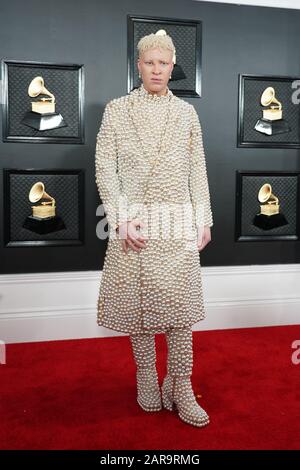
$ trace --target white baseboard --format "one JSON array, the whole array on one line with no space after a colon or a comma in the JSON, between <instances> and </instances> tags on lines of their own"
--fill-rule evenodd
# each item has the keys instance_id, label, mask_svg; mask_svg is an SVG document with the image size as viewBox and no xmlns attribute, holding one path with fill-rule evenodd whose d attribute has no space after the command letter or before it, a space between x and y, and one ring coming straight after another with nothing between
<instances>
[{"instance_id":1,"label":"white baseboard","mask_svg":"<svg viewBox=\"0 0 300 470\"><path fill-rule=\"evenodd\" d=\"M96 324L96 307L101 276L101 272L91 271L76 272L23 274L5 275L0 276L0 339L6 343L11 343L86 338L124 335ZM300 264L281 265L268 265L235 266L221 267L202 267L202 274L206 311L206 319L194 325L193 330L205 330L300 324Z\"/></svg>"}]
</instances>

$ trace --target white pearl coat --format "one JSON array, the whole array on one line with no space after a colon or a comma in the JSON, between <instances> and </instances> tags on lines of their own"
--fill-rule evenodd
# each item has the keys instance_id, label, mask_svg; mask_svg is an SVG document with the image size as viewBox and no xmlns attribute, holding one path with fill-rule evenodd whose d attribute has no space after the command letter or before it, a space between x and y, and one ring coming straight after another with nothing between
<instances>
[{"instance_id":1,"label":"white pearl coat","mask_svg":"<svg viewBox=\"0 0 300 470\"><path fill-rule=\"evenodd\" d=\"M197 226L213 226L201 125L194 106L175 96L168 87L166 95L160 96L149 93L142 85L127 95L112 100L106 104L96 143L95 168L96 182L111 230L107 248L99 291L97 323L117 331L131 333L149 332L160 333L174 327L179 328L194 324L205 317L199 256L197 245ZM120 222L138 217L147 224L147 228L140 231L148 237L147 247L138 253L129 248L128 255L123 251L120 240L115 235L114 229ZM161 143L161 155L150 180L149 174ZM189 208L192 219L186 218Z\"/></svg>"}]
</instances>

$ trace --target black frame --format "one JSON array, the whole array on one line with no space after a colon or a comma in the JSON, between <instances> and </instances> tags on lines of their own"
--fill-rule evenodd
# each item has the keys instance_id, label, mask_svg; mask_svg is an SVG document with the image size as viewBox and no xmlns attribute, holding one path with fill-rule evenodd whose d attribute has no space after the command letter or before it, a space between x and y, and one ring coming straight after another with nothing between
<instances>
[{"instance_id":1,"label":"black frame","mask_svg":"<svg viewBox=\"0 0 300 470\"><path fill-rule=\"evenodd\" d=\"M2 83L2 94L3 98L2 115L2 138L3 142L42 143L84 144L85 139L84 122L84 64L61 63L30 61L11 60L1 59ZM73 137L67 136L51 136L44 134L48 131L36 131L43 134L35 136L15 135L11 135L9 129L9 85L8 70L10 65L16 65L22 67L63 69L70 70L78 70L78 76L78 135Z\"/></svg>"},{"instance_id":2,"label":"black frame","mask_svg":"<svg viewBox=\"0 0 300 470\"><path fill-rule=\"evenodd\" d=\"M235 242L252 241L264 241L264 242L280 240L289 241L298 241L300 237L300 216L299 212L300 208L299 200L300 194L300 171L263 171L248 171L236 170L236 200L235 223ZM265 176L266 178L270 176L297 176L297 196L296 194L297 202L296 227L296 235L271 235L257 236L241 235L242 228L241 224L242 204L243 176Z\"/></svg>"},{"instance_id":3,"label":"black frame","mask_svg":"<svg viewBox=\"0 0 300 470\"><path fill-rule=\"evenodd\" d=\"M196 28L196 38L195 61L195 85L194 89L173 89L170 81L168 86L176 96L196 98L201 97L202 89L202 22L198 20L185 20L174 18L167 18L148 16L139 16L127 14L127 66L128 70L127 87L127 92L129 93L136 87L134 81L134 73L136 65L134 62L134 51L136 47L134 43L134 29L135 23L151 23L154 25L158 22L160 26L159 29L163 29L161 25L165 26L172 25L194 27Z\"/></svg>"},{"instance_id":4,"label":"black frame","mask_svg":"<svg viewBox=\"0 0 300 470\"><path fill-rule=\"evenodd\" d=\"M245 105L244 101L245 83L246 80L253 80L257 81L262 80L272 82L276 81L291 82L297 80L299 81L300 77L281 76L267 75L239 74L238 79L238 118L237 141L237 147L274 148L300 148L300 138L298 142L279 142L273 141L267 142L250 141L244 139L244 123ZM299 111L300 114L300 108Z\"/></svg>"},{"instance_id":5,"label":"black frame","mask_svg":"<svg viewBox=\"0 0 300 470\"><path fill-rule=\"evenodd\" d=\"M5 223L3 223L4 243L4 247L28 247L63 246L84 245L84 226L85 222L84 217L84 185L85 169L27 169L3 168L3 204L4 214L3 218ZM21 241L11 241L10 237L11 219L10 194L10 175L13 174L45 174L49 175L53 174L70 175L78 175L78 228L79 235L78 239L27 240Z\"/></svg>"}]
</instances>

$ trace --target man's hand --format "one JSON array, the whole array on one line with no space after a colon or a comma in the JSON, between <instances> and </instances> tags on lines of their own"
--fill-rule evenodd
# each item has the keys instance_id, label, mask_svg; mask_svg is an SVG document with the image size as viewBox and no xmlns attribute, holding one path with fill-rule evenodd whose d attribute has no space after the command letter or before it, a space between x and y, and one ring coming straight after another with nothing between
<instances>
[{"instance_id":1,"label":"man's hand","mask_svg":"<svg viewBox=\"0 0 300 470\"><path fill-rule=\"evenodd\" d=\"M146 248L146 242L147 238L141 235L140 234L139 228L144 228L145 224L138 219L134 219L131 221L126 221L119 225L118 230L119 238L121 239L122 247L126 254L128 253L128 247L131 247L133 251L140 252L141 248Z\"/></svg>"},{"instance_id":2,"label":"man's hand","mask_svg":"<svg viewBox=\"0 0 300 470\"><path fill-rule=\"evenodd\" d=\"M203 227L198 227L198 235L197 244L198 250L199 252L203 250L206 245L211 241L211 231L209 226L201 226Z\"/></svg>"}]
</instances>

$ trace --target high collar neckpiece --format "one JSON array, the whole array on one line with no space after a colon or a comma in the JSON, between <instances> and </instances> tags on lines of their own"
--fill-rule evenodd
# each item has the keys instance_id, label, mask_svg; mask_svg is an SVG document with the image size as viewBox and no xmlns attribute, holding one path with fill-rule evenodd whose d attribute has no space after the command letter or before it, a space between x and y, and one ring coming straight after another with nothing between
<instances>
[{"instance_id":1,"label":"high collar neckpiece","mask_svg":"<svg viewBox=\"0 0 300 470\"><path fill-rule=\"evenodd\" d=\"M167 87L167 93L164 95L158 95L154 93L151 93L145 88L143 82L138 89L137 87L137 94L141 97L147 100L147 101L160 103L161 102L166 102L170 100L172 98L173 94L171 90Z\"/></svg>"}]
</instances>

